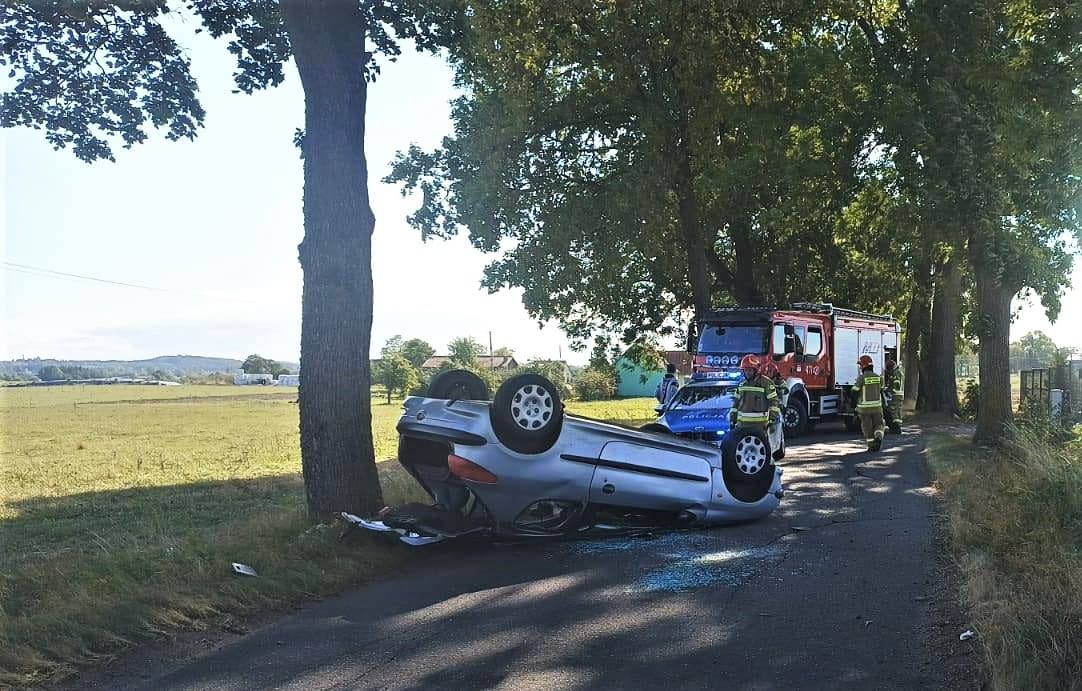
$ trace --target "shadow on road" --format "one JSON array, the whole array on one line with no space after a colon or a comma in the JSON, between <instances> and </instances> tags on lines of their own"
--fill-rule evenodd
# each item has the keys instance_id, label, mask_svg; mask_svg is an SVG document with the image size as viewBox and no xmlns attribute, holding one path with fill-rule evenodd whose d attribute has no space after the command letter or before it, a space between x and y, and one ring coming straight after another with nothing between
<instances>
[{"instance_id":1,"label":"shadow on road","mask_svg":"<svg viewBox=\"0 0 1082 691\"><path fill-rule=\"evenodd\" d=\"M921 438L912 433L890 438L882 454L867 455L860 440L838 434L813 434L792 445L784 465L787 495L779 512L757 523L692 533L669 533L647 538L505 546L451 545L430 552L409 574L318 605L265 628L155 682L146 688L539 688L726 688L837 687L911 688L941 683L943 671L926 641L939 635L927 595L934 546L930 538L928 493L920 463Z\"/></svg>"}]
</instances>

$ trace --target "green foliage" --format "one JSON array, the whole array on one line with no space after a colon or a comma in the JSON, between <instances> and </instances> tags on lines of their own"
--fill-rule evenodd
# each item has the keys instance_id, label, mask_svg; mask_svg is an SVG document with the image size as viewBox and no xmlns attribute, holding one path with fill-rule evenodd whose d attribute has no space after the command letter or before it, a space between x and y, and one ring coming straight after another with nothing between
<instances>
[{"instance_id":1,"label":"green foliage","mask_svg":"<svg viewBox=\"0 0 1082 691\"><path fill-rule=\"evenodd\" d=\"M67 379L67 377L62 369L56 365L48 365L39 370L37 377L43 381L58 381Z\"/></svg>"},{"instance_id":2,"label":"green foliage","mask_svg":"<svg viewBox=\"0 0 1082 691\"><path fill-rule=\"evenodd\" d=\"M3 3L0 13L0 63L10 75L11 88L0 96L0 127L25 126L43 130L47 141L57 149L69 147L82 161L114 160L113 147L117 138L125 149L147 140L149 128L164 129L167 140L194 139L205 119L187 54L166 30L166 15L181 14L175 22L191 22L218 38L226 38L237 63L233 78L239 91L246 93L278 85L286 78L283 67L293 54L278 2L241 0L152 0L148 2L35 2L22 0ZM399 39L409 40L417 49L430 51L453 39L461 30L460 6L438 0L422 0L406 4L391 0L361 2L370 50L364 68L370 81L379 74L379 56L393 60L400 54Z\"/></svg>"},{"instance_id":3,"label":"green foliage","mask_svg":"<svg viewBox=\"0 0 1082 691\"><path fill-rule=\"evenodd\" d=\"M973 420L977 418L979 410L979 402L980 386L978 381L974 380L968 380L962 394L961 410L962 414L966 419Z\"/></svg>"},{"instance_id":4,"label":"green foliage","mask_svg":"<svg viewBox=\"0 0 1082 691\"><path fill-rule=\"evenodd\" d=\"M403 343L402 335L395 335L387 340L381 350L381 358L388 358L397 355L402 355Z\"/></svg>"},{"instance_id":5,"label":"green foliage","mask_svg":"<svg viewBox=\"0 0 1082 691\"><path fill-rule=\"evenodd\" d=\"M247 357L240 368L246 373L253 374L269 374L276 377L282 374L288 374L289 370L281 365L276 361L265 358L257 354L252 354Z\"/></svg>"},{"instance_id":6,"label":"green foliage","mask_svg":"<svg viewBox=\"0 0 1082 691\"><path fill-rule=\"evenodd\" d=\"M420 368L424 362L435 354L435 349L425 341L421 339L414 338L405 341L401 344L400 353L405 358L416 368Z\"/></svg>"},{"instance_id":7,"label":"green foliage","mask_svg":"<svg viewBox=\"0 0 1082 691\"><path fill-rule=\"evenodd\" d=\"M615 395L616 387L611 371L589 368L579 374L574 383L575 390L579 399L586 401L605 400L612 399Z\"/></svg>"},{"instance_id":8,"label":"green foliage","mask_svg":"<svg viewBox=\"0 0 1082 691\"><path fill-rule=\"evenodd\" d=\"M389 404L395 391L404 396L419 386L421 379L419 372L406 358L399 354L389 354L382 358L376 366L373 373L374 382L383 385L386 391L387 401Z\"/></svg>"},{"instance_id":9,"label":"green foliage","mask_svg":"<svg viewBox=\"0 0 1082 691\"><path fill-rule=\"evenodd\" d=\"M1053 366L1060 356L1060 349L1050 337L1041 331L1033 331L1026 334L1017 341L1011 343L1009 352L1012 363L1016 362L1020 364L1022 369L1027 369Z\"/></svg>"},{"instance_id":10,"label":"green foliage","mask_svg":"<svg viewBox=\"0 0 1082 691\"><path fill-rule=\"evenodd\" d=\"M566 364L562 361L535 359L529 362L510 375L529 372L543 376L553 383L563 400L569 400L574 394L571 384L570 372Z\"/></svg>"},{"instance_id":11,"label":"green foliage","mask_svg":"<svg viewBox=\"0 0 1082 691\"><path fill-rule=\"evenodd\" d=\"M644 332L676 333L681 309L693 303L692 286L701 274L716 302L781 301L792 296L810 299L835 296L834 282L848 258L834 247L830 231L859 179L857 165L869 128L860 113L870 93L851 66L856 63L845 30L815 4L740 2L728 5L643 1L624 4L542 3L522 1L472 7L469 39L451 49L452 62L467 94L454 105L455 134L434 152L413 148L399 156L388 179L423 194L422 206L409 220L426 237L449 237L467 228L475 247L497 253L509 238L514 246L486 268L484 285L523 287L525 307L538 319L557 319L578 344L600 332L619 332L627 342Z\"/></svg>"},{"instance_id":12,"label":"green foliage","mask_svg":"<svg viewBox=\"0 0 1082 691\"><path fill-rule=\"evenodd\" d=\"M471 369L479 368L478 359L485 352L484 347L471 337L457 337L448 344L448 350L451 362L460 367Z\"/></svg>"}]
</instances>

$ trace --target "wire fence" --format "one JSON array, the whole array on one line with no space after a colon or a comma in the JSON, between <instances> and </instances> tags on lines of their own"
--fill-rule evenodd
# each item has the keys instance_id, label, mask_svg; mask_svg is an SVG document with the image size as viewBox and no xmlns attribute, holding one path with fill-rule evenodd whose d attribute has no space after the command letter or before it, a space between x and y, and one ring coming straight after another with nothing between
<instances>
[{"instance_id":1,"label":"wire fence","mask_svg":"<svg viewBox=\"0 0 1082 691\"><path fill-rule=\"evenodd\" d=\"M1059 390L1063 391L1062 408L1062 417L1066 420L1082 420L1082 360L1072 360L1057 367L1024 370L1020 371L1020 396L1022 405L1033 405L1050 409L1052 404L1052 390Z\"/></svg>"}]
</instances>

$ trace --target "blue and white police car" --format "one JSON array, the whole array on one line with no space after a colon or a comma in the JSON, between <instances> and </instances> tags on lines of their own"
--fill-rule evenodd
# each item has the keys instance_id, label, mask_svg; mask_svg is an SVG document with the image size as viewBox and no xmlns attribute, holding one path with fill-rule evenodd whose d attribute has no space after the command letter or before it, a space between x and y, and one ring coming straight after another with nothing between
<instances>
[{"instance_id":1,"label":"blue and white police car","mask_svg":"<svg viewBox=\"0 0 1082 691\"><path fill-rule=\"evenodd\" d=\"M732 370L706 372L695 372L688 383L681 387L667 405L658 407L659 419L649 427L657 431L665 430L675 435L720 446L733 434L729 418L733 407L736 390L742 380L741 372ZM770 424L767 431L768 449L758 449L762 444L762 435L752 435L730 443L735 451L756 454L761 452L777 460L785 456L785 443L782 424Z\"/></svg>"}]
</instances>

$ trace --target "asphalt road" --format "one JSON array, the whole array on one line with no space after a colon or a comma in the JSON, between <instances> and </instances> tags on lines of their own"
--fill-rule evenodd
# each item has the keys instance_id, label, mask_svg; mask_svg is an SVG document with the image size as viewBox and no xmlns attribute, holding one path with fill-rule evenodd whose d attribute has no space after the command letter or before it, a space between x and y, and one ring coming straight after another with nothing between
<instances>
[{"instance_id":1,"label":"asphalt road","mask_svg":"<svg viewBox=\"0 0 1082 691\"><path fill-rule=\"evenodd\" d=\"M972 688L973 643L959 643L958 635L965 625L953 603L955 590L932 529L937 511L922 468L920 433L909 429L902 437L891 436L880 455L865 455L860 442L839 434L818 432L791 448L784 464L786 495L779 512L757 523L699 532L540 545L466 548L441 546L407 575L319 603L229 643L194 662L143 683L145 689L476 689L609 689Z\"/></svg>"}]
</instances>

